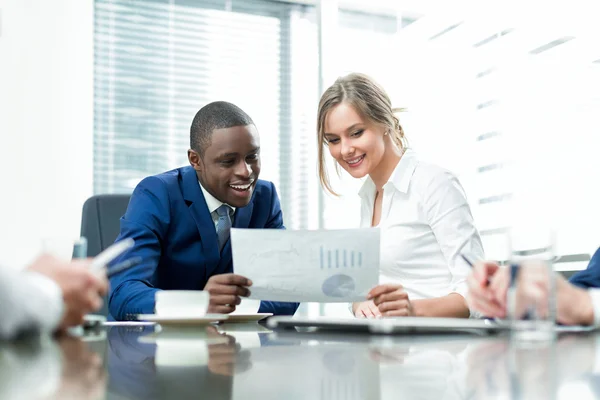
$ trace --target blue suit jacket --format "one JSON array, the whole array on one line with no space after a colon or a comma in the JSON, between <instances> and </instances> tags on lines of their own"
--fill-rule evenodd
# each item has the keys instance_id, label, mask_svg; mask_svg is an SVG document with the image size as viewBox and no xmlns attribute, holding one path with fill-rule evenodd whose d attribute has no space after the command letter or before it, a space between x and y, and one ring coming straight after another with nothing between
<instances>
[{"instance_id":1,"label":"blue suit jacket","mask_svg":"<svg viewBox=\"0 0 600 400\"><path fill-rule=\"evenodd\" d=\"M591 259L586 269L578 272L570 278L570 282L575 285L584 288L600 288L600 247L595 253Z\"/></svg>"},{"instance_id":2,"label":"blue suit jacket","mask_svg":"<svg viewBox=\"0 0 600 400\"><path fill-rule=\"evenodd\" d=\"M115 263L130 257L140 256L144 261L140 264L110 278L109 309L111 316L118 320L134 319L137 313L154 313L155 293L159 289L202 290L210 277L214 275L233 272L230 242L226 242L220 254L215 227L193 168L188 166L146 178L140 182L133 192L127 211L121 219L121 229L117 241L126 238L134 238L135 247L117 259ZM284 229L279 201L274 185L269 182L258 180L250 203L245 207L237 208L234 215L233 228L263 228ZM270 302L262 301L259 311L282 315L294 315L299 303Z\"/></svg>"}]
</instances>

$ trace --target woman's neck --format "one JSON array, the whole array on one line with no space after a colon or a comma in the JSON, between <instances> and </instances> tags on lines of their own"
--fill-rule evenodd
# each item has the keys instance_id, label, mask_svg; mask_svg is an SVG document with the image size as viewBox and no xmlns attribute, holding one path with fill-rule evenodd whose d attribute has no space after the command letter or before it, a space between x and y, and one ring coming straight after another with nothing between
<instances>
[{"instance_id":1,"label":"woman's neck","mask_svg":"<svg viewBox=\"0 0 600 400\"><path fill-rule=\"evenodd\" d=\"M384 154L382 159L375 169L369 174L370 177L373 181L376 187L377 192L380 192L385 184L389 179L398 164L404 153L404 149L399 149L395 146L388 146L388 148Z\"/></svg>"}]
</instances>

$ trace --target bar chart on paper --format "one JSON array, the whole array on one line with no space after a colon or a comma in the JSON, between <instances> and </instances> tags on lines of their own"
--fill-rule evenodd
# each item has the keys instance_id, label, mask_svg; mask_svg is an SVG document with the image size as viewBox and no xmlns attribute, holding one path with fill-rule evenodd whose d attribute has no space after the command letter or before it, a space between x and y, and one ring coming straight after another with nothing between
<instances>
[{"instance_id":1,"label":"bar chart on paper","mask_svg":"<svg viewBox=\"0 0 600 400\"><path fill-rule=\"evenodd\" d=\"M322 286L322 290L323 294L329 297L341 298L350 296L355 294L356 288L354 279L349 275L342 271L349 268L353 269L362 267L362 252L346 249L326 249L320 245L320 270L339 270L339 273L335 273L324 280Z\"/></svg>"},{"instance_id":2,"label":"bar chart on paper","mask_svg":"<svg viewBox=\"0 0 600 400\"><path fill-rule=\"evenodd\" d=\"M321 270L325 269L340 268L357 268L362 266L362 251L357 251L345 249L339 249L327 250L322 246L320 246L320 266Z\"/></svg>"}]
</instances>

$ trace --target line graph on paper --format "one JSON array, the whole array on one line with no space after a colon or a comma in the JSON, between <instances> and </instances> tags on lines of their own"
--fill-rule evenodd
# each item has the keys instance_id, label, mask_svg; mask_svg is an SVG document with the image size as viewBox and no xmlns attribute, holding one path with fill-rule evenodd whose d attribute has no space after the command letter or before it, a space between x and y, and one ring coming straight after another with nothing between
<instances>
[{"instance_id":1,"label":"line graph on paper","mask_svg":"<svg viewBox=\"0 0 600 400\"><path fill-rule=\"evenodd\" d=\"M284 261L289 258L297 258L301 257L300 251L292 244L290 244L287 247L279 249L268 249L263 251L259 251L255 252L250 255L249 260L250 264L270 259L276 260L280 262Z\"/></svg>"}]
</instances>

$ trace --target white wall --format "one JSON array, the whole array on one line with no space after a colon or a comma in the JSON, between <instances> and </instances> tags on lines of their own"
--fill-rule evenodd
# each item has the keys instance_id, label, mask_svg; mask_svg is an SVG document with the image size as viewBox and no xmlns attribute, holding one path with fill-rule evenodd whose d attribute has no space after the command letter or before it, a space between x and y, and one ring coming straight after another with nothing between
<instances>
[{"instance_id":1,"label":"white wall","mask_svg":"<svg viewBox=\"0 0 600 400\"><path fill-rule=\"evenodd\" d=\"M0 0L0 188L0 265L20 265L34 257L41 248L42 239L50 237L73 239L79 235L82 202L92 194L93 132L93 0Z\"/></svg>"}]
</instances>

